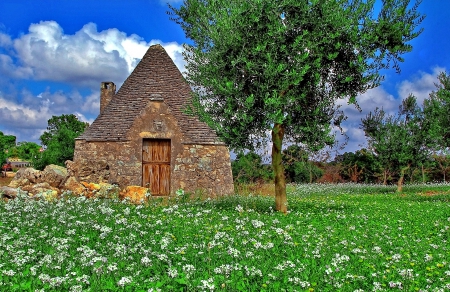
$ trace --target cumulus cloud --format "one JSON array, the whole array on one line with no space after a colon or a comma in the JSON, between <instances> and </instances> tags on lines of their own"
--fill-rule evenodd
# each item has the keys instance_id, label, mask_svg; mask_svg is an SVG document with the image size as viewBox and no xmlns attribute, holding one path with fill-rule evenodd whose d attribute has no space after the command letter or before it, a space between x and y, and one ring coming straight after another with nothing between
<instances>
[{"instance_id":1,"label":"cumulus cloud","mask_svg":"<svg viewBox=\"0 0 450 292\"><path fill-rule=\"evenodd\" d=\"M10 36L6 34L0 32L0 47L10 47L12 45L12 41Z\"/></svg>"},{"instance_id":2,"label":"cumulus cloud","mask_svg":"<svg viewBox=\"0 0 450 292\"><path fill-rule=\"evenodd\" d=\"M18 38L13 40L7 35L0 35L0 46L4 47L12 45L14 49L14 56L0 55L0 68L1 72L12 78L29 78L40 80L56 81L79 86L88 86L95 89L101 81L113 81L120 85L131 72L151 45L159 43L165 48L180 70L184 70L184 61L182 56L183 46L175 42L165 43L158 40L152 40L148 42L136 34L129 35L114 28L97 32L97 25L89 22L73 35L64 34L63 28L56 21L42 21L39 23L30 25L28 33L22 35Z\"/></svg>"},{"instance_id":3,"label":"cumulus cloud","mask_svg":"<svg viewBox=\"0 0 450 292\"><path fill-rule=\"evenodd\" d=\"M431 73L420 72L410 80L405 80L399 83L397 87L397 96L395 97L389 93L381 86L368 91L356 98L361 108L361 113L352 105L348 105L343 101L338 101L348 118L343 124L343 129L349 138L345 151L353 152L367 145L366 139L363 131L360 127L361 119L365 117L368 113L375 110L375 108L382 108L388 114L393 115L397 114L402 100L412 94L416 97L419 105L422 105L423 101L427 98L432 91L436 89L435 85L438 81L437 77L439 73L445 71L445 68L437 67L431 69Z\"/></svg>"},{"instance_id":4,"label":"cumulus cloud","mask_svg":"<svg viewBox=\"0 0 450 292\"><path fill-rule=\"evenodd\" d=\"M441 67L434 67L431 73L419 72L415 77L414 75L413 80L405 80L400 83L398 87L398 92L400 99L405 99L412 93L417 99L418 104L421 105L426 98L428 98L430 93L436 89L435 85L438 81L437 76L442 72L446 71L446 69Z\"/></svg>"},{"instance_id":5,"label":"cumulus cloud","mask_svg":"<svg viewBox=\"0 0 450 292\"><path fill-rule=\"evenodd\" d=\"M17 136L17 141L29 141L38 142L40 136L46 129L48 121L52 116L58 116L72 113L76 115L80 121L92 123L98 114L99 110L99 92L93 92L85 98L78 91L74 91L68 94L61 91L51 92L48 89L34 97L31 92L24 90L20 93L20 100L13 97L0 94L0 130L1 132Z\"/></svg>"},{"instance_id":6,"label":"cumulus cloud","mask_svg":"<svg viewBox=\"0 0 450 292\"><path fill-rule=\"evenodd\" d=\"M366 116L369 112L374 110L376 107L383 108L386 112L391 113L395 112L398 108L399 102L394 96L385 91L383 87L376 87L376 88L369 90L363 94L359 95L357 98L357 102L361 110L360 112L353 104L349 104L344 100L339 100L338 105L341 105L341 108L344 112L347 117L347 121L352 122L360 122L362 118Z\"/></svg>"}]
</instances>

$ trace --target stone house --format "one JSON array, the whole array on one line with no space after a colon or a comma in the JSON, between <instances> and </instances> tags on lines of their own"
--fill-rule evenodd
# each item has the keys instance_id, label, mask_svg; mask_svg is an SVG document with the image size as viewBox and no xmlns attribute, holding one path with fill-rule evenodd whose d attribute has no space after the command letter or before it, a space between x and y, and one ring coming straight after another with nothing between
<instances>
[{"instance_id":1,"label":"stone house","mask_svg":"<svg viewBox=\"0 0 450 292\"><path fill-rule=\"evenodd\" d=\"M80 181L116 183L122 188L133 185L149 187L152 195L170 195L181 189L190 192L201 190L209 194L230 194L234 191L229 152L228 149L211 128L196 117L188 115L183 111L191 96L191 89L174 63L161 45L155 45L150 47L138 65L116 93L116 85L112 82L101 82L100 114L87 130L76 139L74 159L70 166L73 175Z\"/></svg>"}]
</instances>

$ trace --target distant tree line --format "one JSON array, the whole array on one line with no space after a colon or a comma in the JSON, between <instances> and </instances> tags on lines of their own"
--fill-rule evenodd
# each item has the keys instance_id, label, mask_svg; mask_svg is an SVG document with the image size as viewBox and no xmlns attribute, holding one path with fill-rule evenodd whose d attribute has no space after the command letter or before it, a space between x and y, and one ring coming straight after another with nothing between
<instances>
[{"instance_id":1,"label":"distant tree line","mask_svg":"<svg viewBox=\"0 0 450 292\"><path fill-rule=\"evenodd\" d=\"M64 114L60 116L53 116L48 121L48 125L47 130L40 137L42 146L32 142L18 142L16 145L16 137L11 135L5 135L0 131L0 163L5 163L7 158L12 157L21 159L30 162L34 168L41 170L50 164L65 166L65 161L73 159L75 144L75 138L83 133L88 124L80 121L75 115L71 114L67 115Z\"/></svg>"}]
</instances>

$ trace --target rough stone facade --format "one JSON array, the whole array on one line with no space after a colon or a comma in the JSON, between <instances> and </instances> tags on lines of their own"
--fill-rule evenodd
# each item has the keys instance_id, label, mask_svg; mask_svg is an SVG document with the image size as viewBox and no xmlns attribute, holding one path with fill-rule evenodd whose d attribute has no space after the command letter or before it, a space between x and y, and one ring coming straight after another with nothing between
<instances>
[{"instance_id":1,"label":"rough stone facade","mask_svg":"<svg viewBox=\"0 0 450 292\"><path fill-rule=\"evenodd\" d=\"M230 194L234 192L229 152L226 146L208 126L195 117L186 115L183 110L191 95L191 90L171 59L160 45L151 46L141 61L116 94L113 82L101 83L101 111L99 116L89 128L76 141L74 158L73 162L68 162L68 171L80 181L105 182L118 184L122 188L133 185L146 186L144 182L149 180L154 184L168 184L172 195L180 188L188 192L201 190L210 194L221 195ZM157 146L159 141L168 146ZM149 175L144 169L150 169Z\"/></svg>"}]
</instances>

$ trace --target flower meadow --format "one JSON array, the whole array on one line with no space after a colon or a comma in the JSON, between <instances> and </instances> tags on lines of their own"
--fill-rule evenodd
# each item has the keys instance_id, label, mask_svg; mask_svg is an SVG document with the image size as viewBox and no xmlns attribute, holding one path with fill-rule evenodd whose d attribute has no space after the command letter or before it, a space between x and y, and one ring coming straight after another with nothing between
<instances>
[{"instance_id":1,"label":"flower meadow","mask_svg":"<svg viewBox=\"0 0 450 292\"><path fill-rule=\"evenodd\" d=\"M288 189L289 214L281 214L273 210L274 198L268 196L238 195L209 199L190 199L182 192L168 200L154 198L144 205L135 205L115 199L87 199L66 194L58 201L16 199L0 203L0 291L400 291L450 291L450 185L405 186L405 193L395 194L395 187L368 185L312 185L290 185Z\"/></svg>"}]
</instances>

